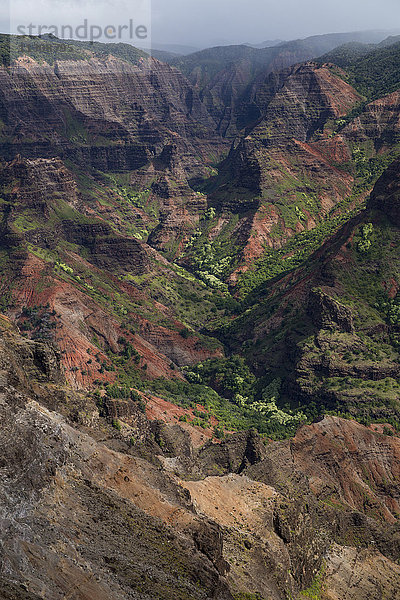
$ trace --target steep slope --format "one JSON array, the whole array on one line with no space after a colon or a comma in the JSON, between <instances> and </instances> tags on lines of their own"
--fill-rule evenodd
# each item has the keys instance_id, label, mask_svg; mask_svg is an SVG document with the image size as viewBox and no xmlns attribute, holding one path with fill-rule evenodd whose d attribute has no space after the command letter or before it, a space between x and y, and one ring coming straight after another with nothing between
<instances>
[{"instance_id":1,"label":"steep slope","mask_svg":"<svg viewBox=\"0 0 400 600\"><path fill-rule=\"evenodd\" d=\"M376 511L370 516L356 495L347 495L342 504L335 502L331 479L336 459L343 463L341 453L351 457L352 463L365 491L372 494L374 485L385 479L385 492L374 492L397 514L399 440L370 432L365 428L333 417L300 430L294 441L265 445L254 432L232 436L220 444L208 444L196 452L189 444L172 447L167 439L179 441L178 428L161 430L161 437L154 436L160 425L141 418L115 429L107 418L101 417L91 398L71 392L64 383L57 357L49 344L24 340L7 319L0 317L0 355L2 479L0 489L4 533L1 551L0 590L2 597L14 600L37 600L71 596L77 600L106 599L227 599L254 597L262 599L284 600L287 596L300 600L319 588L322 596L360 600L367 591L371 600L380 600L383 594L398 599L399 526ZM347 584L355 563L360 565L357 584ZM377 461L386 468L381 475L374 471ZM375 450L366 457L364 443ZM332 449L332 461L326 459L326 449ZM126 429L130 435L130 445L125 442ZM341 479L343 486L349 485L349 480ZM80 405L82 413L71 410Z\"/></svg>"},{"instance_id":2,"label":"steep slope","mask_svg":"<svg viewBox=\"0 0 400 600\"><path fill-rule=\"evenodd\" d=\"M222 279L227 277L230 284L237 285L236 292L242 297L262 281L298 265L361 206L377 179L399 152L398 129L399 98L398 90L372 101L361 95L363 86L357 84L357 89L351 86L353 67L347 72L330 63L306 63L258 80L253 92L254 103L261 115L244 134L236 139L226 160L219 164L219 174L198 184L200 190L207 192L209 206L213 209L211 222L203 223L193 251L188 251L187 262L195 267L201 258L201 244L210 243L217 258L226 262L222 271ZM380 53L390 51L394 62L399 60L399 46L375 50L378 70ZM227 230L236 249L229 254L223 247ZM218 276L219 262L214 265L206 265L210 273ZM394 75L387 90L398 87L399 83ZM365 69L374 55L368 54ZM285 264L282 258L289 259Z\"/></svg>"},{"instance_id":3,"label":"steep slope","mask_svg":"<svg viewBox=\"0 0 400 600\"><path fill-rule=\"evenodd\" d=\"M1 154L1 304L30 337L52 339L59 345L70 383L76 386L98 385L122 378L131 383L149 378L184 379L176 368L221 353L219 343L195 334L193 328L219 315L213 293L180 268L170 264L145 242L152 231L152 244L173 257L190 236L206 207L206 199L189 188L188 177L207 169L208 155L221 152L224 144L214 135L211 119L186 80L178 72L132 48L116 46L112 55L107 45L69 44L53 39L1 37L3 65L0 72ZM189 297L198 301L193 309L188 302Z\"/></svg>"},{"instance_id":4,"label":"steep slope","mask_svg":"<svg viewBox=\"0 0 400 600\"><path fill-rule=\"evenodd\" d=\"M184 73L199 92L202 99L215 121L219 133L224 136L232 137L258 114L258 109L251 99L251 90L259 75L264 77L273 72L278 72L292 65L306 61L319 56L347 42L377 43L386 37L384 32L355 32L349 33L314 36L259 49L247 46L225 46L208 49L177 59L171 62Z\"/></svg>"},{"instance_id":5,"label":"steep slope","mask_svg":"<svg viewBox=\"0 0 400 600\"><path fill-rule=\"evenodd\" d=\"M127 173L124 182L120 181L120 188L129 186L129 192L135 195L143 192L152 214L139 230L153 229L159 224L154 244L174 257L181 241L190 237L205 203L203 198L195 195L186 181L196 175L209 173L210 164L217 161L225 150L225 143L215 135L213 121L191 86L178 71L134 49L129 53L124 45L116 45L111 55L110 45L65 43L52 39L10 38L2 36L1 48L11 44L11 64L2 66L0 74L1 157L11 161L18 153L27 158L59 158L67 160L86 175L92 171L100 175L105 172ZM86 180L81 187L97 187Z\"/></svg>"},{"instance_id":6,"label":"steep slope","mask_svg":"<svg viewBox=\"0 0 400 600\"><path fill-rule=\"evenodd\" d=\"M149 377L182 378L174 366L196 362L221 351L216 344L194 335L183 337L180 332L186 332L185 295L190 294L204 301L201 320L213 305L211 294L183 273L179 273L151 248L111 219L99 210L86 203L80 192L72 172L65 168L60 159L24 159L18 156L13 162L4 164L1 173L2 195L1 206L1 290L2 304L31 337L53 339L61 349L69 381L75 385L113 381L116 376L138 379ZM166 280L173 280L165 290Z\"/></svg>"},{"instance_id":7,"label":"steep slope","mask_svg":"<svg viewBox=\"0 0 400 600\"><path fill-rule=\"evenodd\" d=\"M179 410L191 409L190 422L212 435L253 426L274 438L294 432L305 415L274 412L275 380L284 379L282 397L296 407L314 400L345 411L349 407L362 418L394 418L389 405L396 392L396 352L387 329L371 349L366 342L350 339L353 325L338 296L301 293L294 303L309 302L316 321L311 323L307 312L300 336L338 318L340 337L321 334L316 343L310 342L287 373L281 373L290 343L283 342L295 309L277 317L272 303L256 305L261 294L273 288L276 298L300 273L310 272L325 249L305 266L305 261L360 208L374 182L398 151L398 92L366 104L357 91L345 81L346 73L332 64L305 63L259 79L252 92L262 114L243 137L236 139L226 160L213 172L211 152L222 152L225 144L214 134L210 116L187 81L175 70L141 54L126 61L109 54L107 47L67 46L67 60L43 61L33 40L35 59L24 54L3 71L4 159L1 170L2 199L1 286L3 310L20 324L28 337L53 339L60 346L69 382L76 386L113 384L137 388L150 397L179 404ZM370 392L359 411L354 407L360 392L353 380L347 395L338 390L344 377L374 379L376 359L383 351L380 377L390 389ZM313 345L338 348L346 357L351 343L367 359L354 365L330 364ZM233 357L224 362L222 345L209 335L225 326L220 337L231 350L239 351L241 342L249 342L246 351L259 380ZM365 222L357 232L357 247L369 249L369 228ZM251 336L266 350L278 343L271 358L264 359L249 341ZM266 393L271 412L267 419L257 405ZM213 357L218 377L199 365ZM277 341L265 324L265 309L272 319ZM228 381L230 375L244 379L238 387ZM251 314L237 319L232 318L251 307ZM242 303L230 296L227 283L231 286ZM215 173L201 182L198 175ZM59 47L59 40L42 42Z\"/></svg>"},{"instance_id":8,"label":"steep slope","mask_svg":"<svg viewBox=\"0 0 400 600\"><path fill-rule=\"evenodd\" d=\"M96 45L93 54L84 46L71 45L69 51L87 54L48 65L20 57L12 68L12 78L3 71L4 99L3 156L10 159L18 152L29 157L58 156L70 162L86 202L91 203L94 197L103 196L106 203L110 194L132 203L129 209L115 206L101 210L120 230L145 240L169 259L179 259L216 288L230 274L229 283L234 284L253 260L263 255L265 247L277 249L295 234L313 229L332 212L335 217L347 215L358 204L385 166L386 158L376 154L396 150L396 132L397 96L379 100L383 109L379 113L375 104L367 105L359 118L348 117L363 99L344 81L345 73L327 65L308 64L275 74L259 76L250 89L251 101L256 108L247 135L236 140L227 159L220 166L218 176L214 166L225 147L223 141L214 135L212 121L196 92L175 70L152 59L141 56L122 61L109 54L108 46ZM44 124L40 110L46 102L51 117ZM253 285L251 273L239 286L246 290ZM228 252L227 239L234 244L234 252ZM207 182L199 185L199 177L210 176ZM40 42L59 47L60 41ZM90 82L88 90L82 84L88 77ZM319 229L316 235L323 240L324 232ZM88 173L84 169L88 165L95 169ZM111 102L110 93L112 85L115 91Z\"/></svg>"},{"instance_id":9,"label":"steep slope","mask_svg":"<svg viewBox=\"0 0 400 600\"><path fill-rule=\"evenodd\" d=\"M140 167L161 154L165 146L175 144L186 161L187 168L199 169L199 159L195 156L198 152L205 157L218 142L211 130L212 121L184 78L176 71L150 57L140 57L136 65L107 54L101 57L87 51L84 57L60 60L50 64L37 62L25 54L23 45L20 54L10 68L1 67L1 82L2 156L8 159L18 153L28 157L57 155L100 170L126 170ZM196 144L196 138L202 139L202 148ZM55 42L45 42L51 47ZM114 99L110 103L110 93Z\"/></svg>"},{"instance_id":10,"label":"steep slope","mask_svg":"<svg viewBox=\"0 0 400 600\"><path fill-rule=\"evenodd\" d=\"M197 247L205 237L218 244L223 228L231 224L231 242L236 243L236 261L230 260L226 271L241 267L229 280L234 283L239 273L247 270L253 261L264 254L266 249L278 249L293 235L313 229L334 209L337 214L353 208L358 196L351 198L355 182L355 167L351 145L342 135L332 135L332 124L344 116L360 102L360 95L328 66L320 67L312 63L291 68L276 75L270 75L263 83L259 82L256 100L264 115L247 134L235 141L227 158L220 166L219 174L200 186L208 195L208 201L213 210L213 219L204 230L203 237L197 241ZM336 208L340 202L343 206Z\"/></svg>"},{"instance_id":11,"label":"steep slope","mask_svg":"<svg viewBox=\"0 0 400 600\"><path fill-rule=\"evenodd\" d=\"M203 521L196 518L178 487L166 479L165 495L155 487L160 476L152 465L111 450L87 434L81 433L67 424L61 416L46 409L38 400L46 403L46 396L51 396L56 380L43 371L43 362L36 361L29 367L27 360L29 350L40 346L20 339L13 329L2 320L1 351L2 429L1 442L3 461L1 504L3 522L1 582L11 598L52 598L72 596L78 599L173 598L232 598L227 586L210 559L196 547L195 539L203 539L206 546L206 533L201 531ZM184 514L180 524L187 533L178 533L180 525L176 522L176 534L170 526L181 502ZM216 545L214 561L218 562L218 531L215 526L211 538ZM42 381L34 400L31 396L36 377ZM166 501L171 493L176 496L177 504ZM225 568L221 561L221 574Z\"/></svg>"},{"instance_id":12,"label":"steep slope","mask_svg":"<svg viewBox=\"0 0 400 600\"><path fill-rule=\"evenodd\" d=\"M269 379L282 378L281 401L290 401L294 407L298 402L311 414L327 410L350 414L367 423L376 420L398 426L399 410L398 298L399 280L399 160L395 160L377 183L366 210L351 220L301 267L256 289L248 299L249 310L227 327L225 341L237 348L246 343L245 353L260 375ZM236 345L231 341L236 337Z\"/></svg>"}]
</instances>

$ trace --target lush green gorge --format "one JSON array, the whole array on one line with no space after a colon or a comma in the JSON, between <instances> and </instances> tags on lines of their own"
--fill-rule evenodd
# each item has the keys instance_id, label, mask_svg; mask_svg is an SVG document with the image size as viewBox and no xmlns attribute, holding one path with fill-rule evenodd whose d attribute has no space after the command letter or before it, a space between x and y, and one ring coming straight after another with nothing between
<instances>
[{"instance_id":1,"label":"lush green gorge","mask_svg":"<svg viewBox=\"0 0 400 600\"><path fill-rule=\"evenodd\" d=\"M348 151L347 159L331 158L326 172L338 180L331 189L311 177L291 139L270 140L271 122L259 127L254 146L239 145L218 164L211 160L200 179L185 179L180 168L152 158L140 173L126 169L86 169L70 156L63 161L72 177L74 200L57 192L30 203L18 195L18 179L14 176L2 185L0 269L2 277L1 310L13 312L24 335L36 340L53 341L62 317L46 303L23 306L18 313L12 294L18 291L18 276L12 277L28 254L45 265L31 295L39 295L57 282L74 290L115 322L122 332L112 343L82 321L80 325L92 346L86 366L71 365L70 372L86 376L90 365L95 365L100 376L93 383L99 406L104 393L113 398L131 399L143 406L145 395L156 395L193 411L194 418L182 417L205 429L216 418L215 437L223 437L224 432L253 428L275 440L293 435L300 423L309 422L325 413L342 415L368 424L381 421L399 428L399 395L400 303L398 292L400 272L398 260L399 232L389 217L370 204L369 193L399 154L397 135L386 136L383 143L368 137L368 126L355 133L357 122L368 122L368 102L400 87L400 44L378 48L349 45L327 56L345 70L331 69L334 77L343 77L362 94L342 118L321 118L306 98L307 116L319 121L304 133L309 145L343 143ZM144 54L133 47L4 37L0 39L1 60L6 66L13 51L19 55L29 42L28 55L40 63L53 63L58 51L71 61L110 54L135 64ZM89 148L111 153L122 144L97 133L79 116L63 105L63 132L68 143L81 150ZM151 326L165 329L169 372L163 377L148 376L148 361L132 341ZM268 220L274 210L278 219L265 235L255 260L246 258L245 250L258 235L256 218ZM235 179L237 162L257 167L260 191ZM123 251L126 246L143 261L142 269L134 270L136 264L123 265ZM349 190L324 213L323 198L337 190ZM97 243L110 245L111 250L96 256ZM195 364L190 354L213 356ZM274 143L279 151L269 157L268 144ZM247 57L255 53L249 49L238 53ZM347 177L345 186L338 177L343 174ZM215 72L222 66L216 61Z\"/></svg>"}]
</instances>

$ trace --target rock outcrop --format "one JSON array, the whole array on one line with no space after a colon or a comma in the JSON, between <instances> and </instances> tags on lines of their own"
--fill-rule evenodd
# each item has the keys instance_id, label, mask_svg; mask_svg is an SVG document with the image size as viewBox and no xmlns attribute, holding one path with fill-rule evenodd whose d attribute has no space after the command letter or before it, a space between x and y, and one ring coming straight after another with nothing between
<instances>
[{"instance_id":1,"label":"rock outcrop","mask_svg":"<svg viewBox=\"0 0 400 600\"><path fill-rule=\"evenodd\" d=\"M180 151L185 157L188 170L201 167L197 154L219 144L211 130L212 121L193 91L181 74L167 65L150 58L141 58L136 66L111 56L103 59L93 56L86 60L60 61L52 65L40 64L25 56L17 59L10 71L3 67L0 72L1 104L0 111L6 127L3 131L2 156L9 160L19 153L27 158L60 156L74 160L85 168L92 166L103 171L133 170L143 166L150 158L161 155L166 145L172 143L179 145ZM196 147L196 138L203 140L202 148Z\"/></svg>"},{"instance_id":2,"label":"rock outcrop","mask_svg":"<svg viewBox=\"0 0 400 600\"><path fill-rule=\"evenodd\" d=\"M254 432L232 436L220 445L208 445L196 451L185 443L165 447L153 426L143 416L132 421L121 405L106 401L106 416L100 417L91 397L71 392L63 381L57 357L47 344L36 344L22 338L8 319L0 318L0 374L2 477L0 492L4 531L1 552L0 589L3 597L12 600L38 600L73 594L77 600L101 599L204 598L227 600L246 594L281 600L289 594L300 600L303 591L318 582L326 598L350 596L353 600L361 600L366 590L372 600L380 600L386 592L396 598L398 586L399 528L393 516L398 513L398 438L385 437L360 425L332 417L300 429L293 441L264 444ZM68 408L68 403L79 405L92 416L83 427ZM357 582L347 585L355 563L360 566ZM115 430L108 423L109 417L120 417L122 430ZM32 358L36 346L47 359L36 364ZM135 436L129 445L125 440L125 427ZM48 361L55 366L51 372L42 366ZM55 403L55 393L65 398L60 404ZM381 510L370 510L374 498ZM369 495L370 506L361 500ZM342 477L336 477L339 464ZM362 486L364 495L355 491ZM179 439L176 430L171 439Z\"/></svg>"}]
</instances>

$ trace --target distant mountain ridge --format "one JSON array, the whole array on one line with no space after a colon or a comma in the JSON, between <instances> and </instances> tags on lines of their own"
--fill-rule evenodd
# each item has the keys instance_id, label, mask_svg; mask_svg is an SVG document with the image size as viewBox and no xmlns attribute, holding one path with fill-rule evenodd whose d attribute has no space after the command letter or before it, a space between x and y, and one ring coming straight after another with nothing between
<instances>
[{"instance_id":1,"label":"distant mountain ridge","mask_svg":"<svg viewBox=\"0 0 400 600\"><path fill-rule=\"evenodd\" d=\"M276 46L285 43L285 40L280 39L277 39L273 40L267 40L263 42L257 44L251 43L244 44L254 48L263 48Z\"/></svg>"},{"instance_id":2,"label":"distant mountain ridge","mask_svg":"<svg viewBox=\"0 0 400 600\"><path fill-rule=\"evenodd\" d=\"M346 43L377 43L387 37L387 32L372 31L319 35L286 42L273 47L255 48L244 45L222 46L205 50L172 60L170 64L177 67L190 81L198 91L202 100L214 118L218 133L227 137L234 137L238 130L238 117L246 100L246 95L259 76L265 77L268 73L280 71L294 64L304 62L322 55Z\"/></svg>"}]
</instances>

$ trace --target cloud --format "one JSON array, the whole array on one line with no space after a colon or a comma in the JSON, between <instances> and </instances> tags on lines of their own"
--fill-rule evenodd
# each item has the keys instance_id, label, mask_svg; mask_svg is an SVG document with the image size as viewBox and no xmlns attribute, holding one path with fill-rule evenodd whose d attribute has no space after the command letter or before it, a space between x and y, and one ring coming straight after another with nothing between
<instances>
[{"instance_id":1,"label":"cloud","mask_svg":"<svg viewBox=\"0 0 400 600\"><path fill-rule=\"evenodd\" d=\"M320 33L372 29L391 29L398 23L400 29L400 3L396 0L358 0L213 0L153 0L153 39L160 39L164 41L191 43L209 43L216 39L229 40L236 43L251 42L260 42L266 39L282 38L291 39Z\"/></svg>"},{"instance_id":2,"label":"cloud","mask_svg":"<svg viewBox=\"0 0 400 600\"><path fill-rule=\"evenodd\" d=\"M10 0L12 26L29 21L42 24L67 23L76 26L86 19L103 27L108 24L117 25L133 20L137 23L147 21L148 27L152 26L153 40L159 42L202 46L229 43L261 42L267 39L291 39L321 33L373 29L392 29L398 22L400 27L400 2L395 0L337 0L157 0ZM5 23L5 2L0 13L0 24Z\"/></svg>"}]
</instances>

